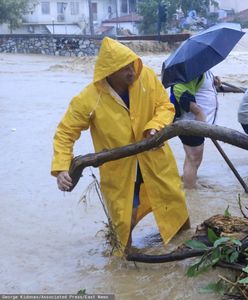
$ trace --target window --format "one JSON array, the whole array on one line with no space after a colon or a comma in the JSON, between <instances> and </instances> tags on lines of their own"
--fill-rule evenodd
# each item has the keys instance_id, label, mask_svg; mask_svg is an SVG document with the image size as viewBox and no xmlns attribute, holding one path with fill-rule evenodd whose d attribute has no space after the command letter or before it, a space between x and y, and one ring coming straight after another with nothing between
<instances>
[{"instance_id":1,"label":"window","mask_svg":"<svg viewBox=\"0 0 248 300\"><path fill-rule=\"evenodd\" d=\"M66 21L65 18L65 12L67 7L67 3L65 2L57 2L57 20L58 22L62 22Z\"/></svg>"},{"instance_id":2,"label":"window","mask_svg":"<svg viewBox=\"0 0 248 300\"><path fill-rule=\"evenodd\" d=\"M128 5L127 0L122 0L121 3L121 13L127 13L128 11Z\"/></svg>"},{"instance_id":3,"label":"window","mask_svg":"<svg viewBox=\"0 0 248 300\"><path fill-rule=\"evenodd\" d=\"M129 3L129 12L131 13L136 12L136 9L137 5L136 0L130 0Z\"/></svg>"},{"instance_id":4,"label":"window","mask_svg":"<svg viewBox=\"0 0 248 300\"><path fill-rule=\"evenodd\" d=\"M92 11L93 21L97 21L97 3L92 3Z\"/></svg>"},{"instance_id":5,"label":"window","mask_svg":"<svg viewBox=\"0 0 248 300\"><path fill-rule=\"evenodd\" d=\"M48 2L41 2L41 10L42 14L50 14L50 3Z\"/></svg>"},{"instance_id":6,"label":"window","mask_svg":"<svg viewBox=\"0 0 248 300\"><path fill-rule=\"evenodd\" d=\"M78 15L79 13L79 2L72 2L70 3L71 9L71 15Z\"/></svg>"},{"instance_id":7,"label":"window","mask_svg":"<svg viewBox=\"0 0 248 300\"><path fill-rule=\"evenodd\" d=\"M64 8L65 10L64 6L64 3L62 2L57 2L57 13L60 14L64 14Z\"/></svg>"}]
</instances>

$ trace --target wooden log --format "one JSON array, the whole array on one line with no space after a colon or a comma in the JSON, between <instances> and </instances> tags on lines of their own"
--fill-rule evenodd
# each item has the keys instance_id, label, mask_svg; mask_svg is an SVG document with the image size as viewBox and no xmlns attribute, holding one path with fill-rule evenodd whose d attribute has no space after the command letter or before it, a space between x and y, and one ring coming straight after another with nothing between
<instances>
[{"instance_id":1,"label":"wooden log","mask_svg":"<svg viewBox=\"0 0 248 300\"><path fill-rule=\"evenodd\" d=\"M217 92L221 92L226 93L226 92L239 93L245 93L246 89L247 88L239 87L238 87L226 82L222 82L222 86L221 87L217 87Z\"/></svg>"},{"instance_id":2,"label":"wooden log","mask_svg":"<svg viewBox=\"0 0 248 300\"><path fill-rule=\"evenodd\" d=\"M170 253L161 255L149 255L138 253L134 254L130 254L126 256L127 261L131 261L147 263L152 264L163 263L177 261L184 260L184 259L202 256L208 250L197 250L189 249L179 253L175 252ZM219 262L215 265L224 268L226 268L238 271L242 271L242 269L246 266L245 264L233 263L233 264L225 262Z\"/></svg>"},{"instance_id":3,"label":"wooden log","mask_svg":"<svg viewBox=\"0 0 248 300\"><path fill-rule=\"evenodd\" d=\"M193 257L201 256L205 253L212 250L213 245L208 239L208 228L210 228L214 231L217 236L224 236L229 237L240 240L241 244L240 251L242 251L248 248L248 242L247 238L248 228L248 221L246 218L231 216L226 216L218 214L220 215L215 215L204 221L204 222L197 226L195 233L191 239L203 242L209 248L203 249L190 249L185 244L181 245L175 250L169 253L164 254L160 255L150 255L138 253L131 253L127 255L126 259L129 261L141 262L146 263L163 263L182 260ZM234 263L230 263L222 261L219 261L216 265L223 268L227 268L240 271L246 266L246 260L240 256L240 260Z\"/></svg>"},{"instance_id":4,"label":"wooden log","mask_svg":"<svg viewBox=\"0 0 248 300\"><path fill-rule=\"evenodd\" d=\"M203 122L195 121L182 120L167 126L152 137L133 144L113 149L103 151L96 153L92 153L82 156L78 156L73 159L70 168L69 173L72 179L73 184L70 190L71 192L79 180L85 167L92 166L97 167L107 162L134 155L151 149L159 146L165 141L179 135L193 135L202 136L221 141L238 147L243 149L248 150L248 135L247 135L235 130L221 126L215 125L210 125Z\"/></svg>"}]
</instances>

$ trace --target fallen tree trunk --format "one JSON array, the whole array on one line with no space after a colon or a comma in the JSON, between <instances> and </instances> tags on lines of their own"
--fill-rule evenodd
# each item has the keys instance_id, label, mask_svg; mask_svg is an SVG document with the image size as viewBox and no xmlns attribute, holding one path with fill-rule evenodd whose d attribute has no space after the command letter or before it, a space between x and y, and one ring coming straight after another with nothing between
<instances>
[{"instance_id":1,"label":"fallen tree trunk","mask_svg":"<svg viewBox=\"0 0 248 300\"><path fill-rule=\"evenodd\" d=\"M239 248L240 253L239 261L234 263L230 263L225 261L219 261L216 265L224 268L228 268L240 271L246 266L246 260L241 254L244 250L244 253L248 247L248 241L247 237L248 231L248 221L246 218L231 216L215 215L206 220L201 224L197 226L195 233L191 239L199 241L205 244L209 248L205 249L191 249L187 246L183 244L173 251L172 252L160 255L150 255L139 253L131 253L127 255L126 259L129 261L141 262L146 263L163 263L175 261L183 260L188 258L201 256L210 251L213 250L213 243L209 241L208 234L208 230L209 228L213 230L217 236L222 237L230 237L234 239L238 239L241 243L241 246Z\"/></svg>"},{"instance_id":2,"label":"fallen tree trunk","mask_svg":"<svg viewBox=\"0 0 248 300\"><path fill-rule=\"evenodd\" d=\"M174 123L164 128L151 138L143 140L139 142L118 148L102 151L98 153L92 153L82 156L78 156L73 159L69 172L70 176L71 176L73 185L70 191L73 189L79 180L85 167L92 166L97 167L107 162L134 155L151 149L159 146L165 141L179 135L194 135L206 137L233 145L243 149L248 150L248 135L239 132L239 131L216 125L210 125L203 122L182 120Z\"/></svg>"},{"instance_id":3,"label":"fallen tree trunk","mask_svg":"<svg viewBox=\"0 0 248 300\"><path fill-rule=\"evenodd\" d=\"M147 263L151 264L162 263L177 261L184 260L184 259L196 257L201 256L206 252L208 251L204 250L197 250L189 249L178 253L174 252L166 254L158 255L137 254L130 254L126 257L127 261L131 261ZM215 265L224 268L226 268L238 271L242 271L242 270L245 266L245 264L231 263L223 262L219 262Z\"/></svg>"}]
</instances>

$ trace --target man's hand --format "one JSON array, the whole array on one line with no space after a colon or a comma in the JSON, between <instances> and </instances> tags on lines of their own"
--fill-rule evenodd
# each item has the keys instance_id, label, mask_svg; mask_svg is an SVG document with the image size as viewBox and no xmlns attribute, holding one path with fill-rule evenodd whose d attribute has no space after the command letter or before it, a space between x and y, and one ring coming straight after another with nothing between
<instances>
[{"instance_id":1,"label":"man's hand","mask_svg":"<svg viewBox=\"0 0 248 300\"><path fill-rule=\"evenodd\" d=\"M150 130L146 130L144 133L144 137L146 138L150 138L154 136L158 131L155 129L148 129Z\"/></svg>"},{"instance_id":2,"label":"man's hand","mask_svg":"<svg viewBox=\"0 0 248 300\"><path fill-rule=\"evenodd\" d=\"M221 87L222 83L220 77L216 76L214 76L214 83L215 87Z\"/></svg>"},{"instance_id":3,"label":"man's hand","mask_svg":"<svg viewBox=\"0 0 248 300\"><path fill-rule=\"evenodd\" d=\"M57 182L58 188L62 191L68 191L72 185L72 180L70 176L69 177L69 172L67 171L61 171L57 176Z\"/></svg>"},{"instance_id":4,"label":"man's hand","mask_svg":"<svg viewBox=\"0 0 248 300\"><path fill-rule=\"evenodd\" d=\"M155 129L148 129L150 130L146 130L144 133L144 137L146 138L150 138L154 136L158 131ZM164 143L163 143L158 146L151 149L152 150L156 150L162 147L163 145L164 147Z\"/></svg>"}]
</instances>

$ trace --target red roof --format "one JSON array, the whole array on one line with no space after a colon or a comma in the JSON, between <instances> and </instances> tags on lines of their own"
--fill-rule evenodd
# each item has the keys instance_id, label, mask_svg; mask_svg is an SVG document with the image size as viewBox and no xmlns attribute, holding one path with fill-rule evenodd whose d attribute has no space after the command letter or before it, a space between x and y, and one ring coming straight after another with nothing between
<instances>
[{"instance_id":1,"label":"red roof","mask_svg":"<svg viewBox=\"0 0 248 300\"><path fill-rule=\"evenodd\" d=\"M96 28L95 33L100 34L106 33L107 32L114 28L114 26L100 26Z\"/></svg>"},{"instance_id":2,"label":"red roof","mask_svg":"<svg viewBox=\"0 0 248 300\"><path fill-rule=\"evenodd\" d=\"M122 16L118 16L120 17L116 18L117 17L109 19L102 21L102 23L114 23L131 22L140 22L143 18L143 17L139 15L134 13L135 14L130 14Z\"/></svg>"}]
</instances>

